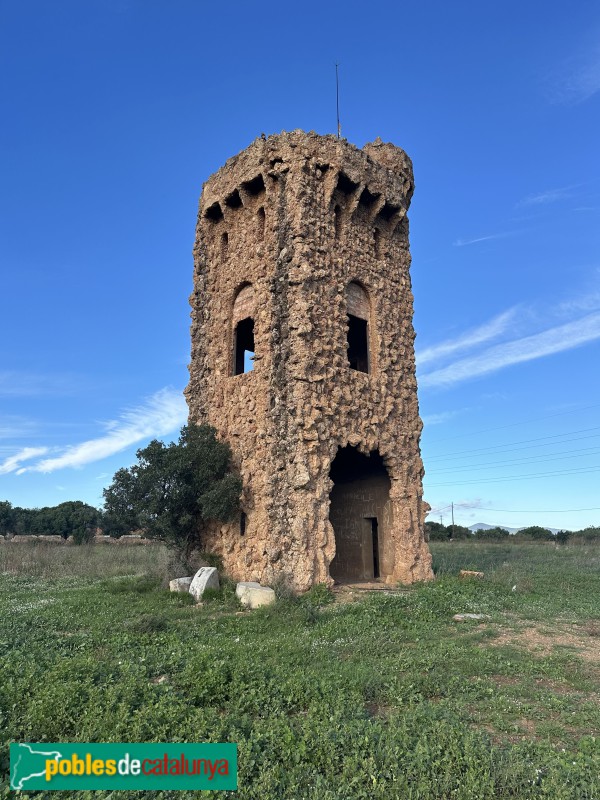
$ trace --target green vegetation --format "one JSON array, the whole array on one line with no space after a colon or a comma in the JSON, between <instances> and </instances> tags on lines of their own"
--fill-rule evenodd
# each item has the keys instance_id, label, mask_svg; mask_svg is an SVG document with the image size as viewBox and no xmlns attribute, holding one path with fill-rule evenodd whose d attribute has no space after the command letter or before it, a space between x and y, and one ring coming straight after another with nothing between
<instances>
[{"instance_id":1,"label":"green vegetation","mask_svg":"<svg viewBox=\"0 0 600 800\"><path fill-rule=\"evenodd\" d=\"M190 605L189 595L168 594L159 587L167 555L162 547L88 546L81 548L52 548L34 544L0 545L0 622L0 774L0 797L8 798L8 742L15 741L233 741L239 744L239 792L204 794L251 800L303 800L533 798L592 800L600 795L600 713L597 700L600 648L600 546L557 547L552 544L484 544L471 540L432 544L437 581L392 592L361 593L356 602L332 603L329 591L319 586L299 600L282 591L276 606L242 614L231 600L229 586L200 608ZM191 792L112 793L111 800L185 800ZM45 570L32 577L25 562L21 575L16 553L44 548ZM485 621L452 622L457 611L487 614ZM484 570L484 580L458 580L458 569ZM67 797L96 799L103 794L78 792ZM69 563L51 564L61 553L69 553ZM122 559L115 570L108 568L108 559ZM66 793L51 793L51 800L67 800Z\"/></svg>"},{"instance_id":2,"label":"green vegetation","mask_svg":"<svg viewBox=\"0 0 600 800\"><path fill-rule=\"evenodd\" d=\"M170 554L161 545L131 546L120 544L103 545L85 544L80 547L59 546L41 541L29 541L25 543L0 543L0 576L27 576L32 579L42 578L47 579L61 578L71 580L104 578L135 574L149 576L166 582L171 576ZM127 578L123 578L124 585L130 586Z\"/></svg>"},{"instance_id":3,"label":"green vegetation","mask_svg":"<svg viewBox=\"0 0 600 800\"><path fill-rule=\"evenodd\" d=\"M508 530L498 527L477 530L473 532L468 528L458 525L446 525L433 521L427 521L425 525L425 531L429 541L434 542L468 539L485 542L494 542L503 541L518 544L534 542L558 542L558 544L595 542L600 544L600 527L590 527L577 531L562 530L555 534L548 529L538 526L532 526L521 529L514 534L510 534Z\"/></svg>"},{"instance_id":4,"label":"green vegetation","mask_svg":"<svg viewBox=\"0 0 600 800\"><path fill-rule=\"evenodd\" d=\"M138 463L130 468L117 470L110 487L104 490L105 514L103 525L105 532L113 535L136 529L143 529L146 537L158 540L176 552L183 565L188 565L193 552L202 549L203 537L208 522L212 520L228 521L239 509L239 499L242 487L240 478L229 470L231 455L228 445L216 439L215 430L208 426L191 425L182 427L178 443L166 445L158 440L151 441L148 446L137 451Z\"/></svg>"},{"instance_id":5,"label":"green vegetation","mask_svg":"<svg viewBox=\"0 0 600 800\"><path fill-rule=\"evenodd\" d=\"M80 501L68 501L53 507L48 507L33 509L14 507L7 501L1 501L0 506L0 534L58 535L65 539L72 536L75 543L80 544L91 540L101 519L101 513L96 508Z\"/></svg>"}]
</instances>

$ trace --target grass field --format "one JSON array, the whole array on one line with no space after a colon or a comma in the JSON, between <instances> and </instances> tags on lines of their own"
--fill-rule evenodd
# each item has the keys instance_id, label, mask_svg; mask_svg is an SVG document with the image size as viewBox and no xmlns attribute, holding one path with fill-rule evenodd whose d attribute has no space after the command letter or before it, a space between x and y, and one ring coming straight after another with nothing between
<instances>
[{"instance_id":1,"label":"grass field","mask_svg":"<svg viewBox=\"0 0 600 800\"><path fill-rule=\"evenodd\" d=\"M168 594L160 586L168 561L161 547L61 547L5 544L0 546L0 798L8 797L8 742L13 741L231 741L239 744L239 790L235 793L204 792L195 796L304 800L504 798L600 799L600 547L462 543L432 543L437 581L394 592L357 593L357 602L324 603L326 592L315 590L300 600L287 599L268 609L240 613L230 588L196 609L185 596ZM187 792L114 793L47 793L50 798L187 798ZM485 620L458 623L451 621L457 611L488 614ZM485 579L461 581L455 575L461 569L483 569Z\"/></svg>"}]
</instances>

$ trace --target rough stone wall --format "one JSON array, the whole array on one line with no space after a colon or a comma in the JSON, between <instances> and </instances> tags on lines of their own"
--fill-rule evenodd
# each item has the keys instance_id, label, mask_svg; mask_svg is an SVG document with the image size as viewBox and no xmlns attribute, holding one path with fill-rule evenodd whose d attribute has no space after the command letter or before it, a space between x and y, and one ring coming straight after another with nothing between
<instances>
[{"instance_id":1,"label":"rough stone wall","mask_svg":"<svg viewBox=\"0 0 600 800\"><path fill-rule=\"evenodd\" d=\"M402 149L377 141L360 149L334 137L296 131L258 140L229 161L204 184L197 227L192 318L192 355L187 396L191 422L210 422L230 444L245 487L242 502L247 521L244 536L238 523L213 527L207 547L220 554L232 578L269 582L282 575L301 591L320 581L330 583L329 565L335 554L334 532L329 519L330 467L339 447L354 446L364 453L379 450L389 474L391 518L386 548L387 580L407 582L431 578L431 558L423 534L422 463L418 444L422 425L419 417L414 357L407 210L413 190L412 164ZM347 288L352 281L365 288L369 302L369 374L349 368L347 354ZM253 290L255 359L253 372L233 376L234 303L239 292L250 284Z\"/></svg>"}]
</instances>

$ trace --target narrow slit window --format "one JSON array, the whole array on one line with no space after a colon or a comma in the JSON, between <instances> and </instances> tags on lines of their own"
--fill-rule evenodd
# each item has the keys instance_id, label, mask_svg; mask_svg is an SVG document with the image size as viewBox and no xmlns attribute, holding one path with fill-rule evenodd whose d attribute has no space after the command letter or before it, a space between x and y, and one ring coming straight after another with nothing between
<instances>
[{"instance_id":1,"label":"narrow slit window","mask_svg":"<svg viewBox=\"0 0 600 800\"><path fill-rule=\"evenodd\" d=\"M238 322L235 330L234 345L234 375L239 375L253 370L254 366L254 320L249 317Z\"/></svg>"},{"instance_id":2,"label":"narrow slit window","mask_svg":"<svg viewBox=\"0 0 600 800\"><path fill-rule=\"evenodd\" d=\"M373 235L374 253L376 258L379 258L381 254L381 246L380 231L376 226L373 231Z\"/></svg>"},{"instance_id":3,"label":"narrow slit window","mask_svg":"<svg viewBox=\"0 0 600 800\"><path fill-rule=\"evenodd\" d=\"M244 536L246 532L247 517L245 512L242 511L240 515L240 536Z\"/></svg>"},{"instance_id":4,"label":"narrow slit window","mask_svg":"<svg viewBox=\"0 0 600 800\"><path fill-rule=\"evenodd\" d=\"M368 373L369 369L368 342L368 325L367 320L361 319L348 313L348 357L350 368L361 372Z\"/></svg>"},{"instance_id":5,"label":"narrow slit window","mask_svg":"<svg viewBox=\"0 0 600 800\"><path fill-rule=\"evenodd\" d=\"M221 239L221 258L223 262L228 258L229 241L228 232L223 232Z\"/></svg>"},{"instance_id":6,"label":"narrow slit window","mask_svg":"<svg viewBox=\"0 0 600 800\"><path fill-rule=\"evenodd\" d=\"M257 231L259 240L263 240L265 232L265 223L266 217L264 207L258 208L257 217Z\"/></svg>"}]
</instances>

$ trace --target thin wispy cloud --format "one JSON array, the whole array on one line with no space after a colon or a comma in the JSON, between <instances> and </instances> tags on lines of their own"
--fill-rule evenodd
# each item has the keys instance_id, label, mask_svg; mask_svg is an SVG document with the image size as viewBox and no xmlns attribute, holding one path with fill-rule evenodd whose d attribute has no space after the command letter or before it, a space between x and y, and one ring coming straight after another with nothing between
<instances>
[{"instance_id":1,"label":"thin wispy cloud","mask_svg":"<svg viewBox=\"0 0 600 800\"><path fill-rule=\"evenodd\" d=\"M29 437L38 429L38 425L33 421L29 419L15 415L2 415L0 418L0 440L8 439L12 440L18 438L24 438Z\"/></svg>"},{"instance_id":2,"label":"thin wispy cloud","mask_svg":"<svg viewBox=\"0 0 600 800\"><path fill-rule=\"evenodd\" d=\"M514 231L507 231L478 237L471 239L466 239L458 238L453 242L453 246L458 247L463 247L486 241L505 238L514 235Z\"/></svg>"},{"instance_id":3,"label":"thin wispy cloud","mask_svg":"<svg viewBox=\"0 0 600 800\"><path fill-rule=\"evenodd\" d=\"M24 397L50 395L59 395L72 394L78 383L69 375L53 375L49 376L11 371L1 371L0 376L0 397Z\"/></svg>"},{"instance_id":4,"label":"thin wispy cloud","mask_svg":"<svg viewBox=\"0 0 600 800\"><path fill-rule=\"evenodd\" d=\"M22 463L45 454L49 451L47 447L27 447L6 458L0 465L0 474L8 474L17 470Z\"/></svg>"},{"instance_id":5,"label":"thin wispy cloud","mask_svg":"<svg viewBox=\"0 0 600 800\"><path fill-rule=\"evenodd\" d=\"M457 415L458 411L447 411L438 413L422 415L421 418L424 426L429 427L435 425L442 424L448 421Z\"/></svg>"},{"instance_id":6,"label":"thin wispy cloud","mask_svg":"<svg viewBox=\"0 0 600 800\"><path fill-rule=\"evenodd\" d=\"M559 104L574 105L582 103L590 99L600 91L600 46L596 43L586 51L562 62L549 78L549 95L551 102Z\"/></svg>"},{"instance_id":7,"label":"thin wispy cloud","mask_svg":"<svg viewBox=\"0 0 600 800\"><path fill-rule=\"evenodd\" d=\"M460 511L478 509L484 508L490 502L477 498L473 499L453 501L454 511ZM439 503L428 512L426 517L434 515L439 518L441 512L446 517L451 512L452 506L452 501L448 502L443 502Z\"/></svg>"},{"instance_id":8,"label":"thin wispy cloud","mask_svg":"<svg viewBox=\"0 0 600 800\"><path fill-rule=\"evenodd\" d=\"M592 313L578 320L561 325L536 334L494 346L475 356L462 359L442 368L420 376L419 383L420 388L447 387L471 379L492 373L510 366L572 349L600 338L600 313Z\"/></svg>"},{"instance_id":9,"label":"thin wispy cloud","mask_svg":"<svg viewBox=\"0 0 600 800\"><path fill-rule=\"evenodd\" d=\"M32 465L15 470L17 474L29 472L51 473L64 468L77 468L104 459L146 439L165 436L179 429L187 420L187 406L181 393L166 387L156 393L139 406L125 411L117 419L107 423L107 430L103 435L66 448L58 455L43 459Z\"/></svg>"},{"instance_id":10,"label":"thin wispy cloud","mask_svg":"<svg viewBox=\"0 0 600 800\"><path fill-rule=\"evenodd\" d=\"M563 200L572 197L572 189L575 187L564 187L544 191L539 193L530 195L524 198L517 203L517 207L524 207L549 204Z\"/></svg>"},{"instance_id":11,"label":"thin wispy cloud","mask_svg":"<svg viewBox=\"0 0 600 800\"><path fill-rule=\"evenodd\" d=\"M435 414L429 414L421 415L421 419L425 427L429 427L440 424L443 424L454 416L454 412L442 412Z\"/></svg>"},{"instance_id":12,"label":"thin wispy cloud","mask_svg":"<svg viewBox=\"0 0 600 800\"><path fill-rule=\"evenodd\" d=\"M593 289L587 293L562 302L558 306L556 311L560 314L569 314L590 312L600 310L600 290Z\"/></svg>"},{"instance_id":13,"label":"thin wispy cloud","mask_svg":"<svg viewBox=\"0 0 600 800\"><path fill-rule=\"evenodd\" d=\"M439 359L457 352L466 350L502 335L514 322L517 310L516 307L508 310L495 317L485 324L463 334L458 337L424 349L415 353L418 366Z\"/></svg>"}]
</instances>

